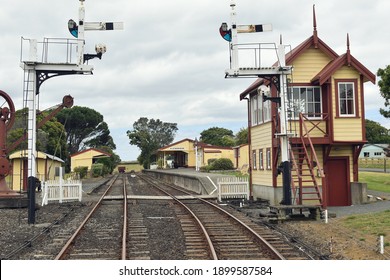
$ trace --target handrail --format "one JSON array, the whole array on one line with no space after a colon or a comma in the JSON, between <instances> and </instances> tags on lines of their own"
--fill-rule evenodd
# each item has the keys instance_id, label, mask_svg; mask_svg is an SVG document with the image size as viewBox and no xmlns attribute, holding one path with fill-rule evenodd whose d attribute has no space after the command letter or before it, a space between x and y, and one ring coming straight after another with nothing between
<instances>
[{"instance_id":1,"label":"handrail","mask_svg":"<svg viewBox=\"0 0 390 280\"><path fill-rule=\"evenodd\" d=\"M296 171L297 169L298 171L298 166L295 159L294 155L292 151L291 145L289 142L290 159L291 157L293 165ZM301 178L301 176L298 172L298 178Z\"/></svg>"},{"instance_id":2,"label":"handrail","mask_svg":"<svg viewBox=\"0 0 390 280\"><path fill-rule=\"evenodd\" d=\"M301 174L299 171L298 166L296 162L294 154L292 150L292 148L290 142L289 143L289 149L290 157L292 160L293 165L297 174L299 182L302 178ZM295 185L295 183L293 179L292 178L291 183L292 188L294 191L294 196L293 200L294 200L299 204L301 200L301 190L299 193L300 195L297 199L296 194L298 188Z\"/></svg>"},{"instance_id":3,"label":"handrail","mask_svg":"<svg viewBox=\"0 0 390 280\"><path fill-rule=\"evenodd\" d=\"M327 123L328 117L329 117L327 113L309 113L316 116L318 115L324 117L320 119L321 120L315 119L316 123L313 122L315 121L310 119L302 113L300 113L300 119L301 121L301 116L303 120L304 119L301 123L305 120L311 123L314 126L309 130L308 131L306 127L306 134L304 135L302 131L302 127L300 127L300 131L302 137L303 136L307 135L316 128L320 131L325 135L328 135ZM321 128L319 126L322 121L325 121L326 123L326 131L325 131Z\"/></svg>"},{"instance_id":4,"label":"handrail","mask_svg":"<svg viewBox=\"0 0 390 280\"><path fill-rule=\"evenodd\" d=\"M306 134L305 135L308 141L311 151L311 155L315 157L314 158L316 162L320 173L320 177L325 177L322 167L318 159L312 142L310 137L309 132L306 125L304 121L304 118L302 113L300 113L299 116L300 116L300 120L301 130L304 129ZM302 131L301 132L301 138L304 145L303 145L305 148L305 144L304 137Z\"/></svg>"}]
</instances>

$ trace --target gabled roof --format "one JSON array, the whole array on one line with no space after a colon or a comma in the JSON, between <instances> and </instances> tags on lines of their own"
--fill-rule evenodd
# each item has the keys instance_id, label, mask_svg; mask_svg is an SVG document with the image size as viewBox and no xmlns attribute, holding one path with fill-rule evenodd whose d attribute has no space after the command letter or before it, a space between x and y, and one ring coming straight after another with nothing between
<instances>
[{"instance_id":1,"label":"gabled roof","mask_svg":"<svg viewBox=\"0 0 390 280\"><path fill-rule=\"evenodd\" d=\"M324 53L331 59L336 59L339 55L333 50L322 40L317 36L313 35L307 39L288 53L286 55L286 63L287 65L291 65L295 59L301 55L304 51L312 47L313 47L320 50Z\"/></svg>"},{"instance_id":2,"label":"gabled roof","mask_svg":"<svg viewBox=\"0 0 390 280\"><path fill-rule=\"evenodd\" d=\"M314 48L320 50L331 59L330 63L323 68L316 76L312 78L311 82L316 83L321 85L327 81L337 70L346 65L355 68L358 72L362 74L364 78L364 82L369 81L375 84L376 76L366 68L366 67L350 54L349 45L349 35L347 39L347 53L340 56L322 40L318 37L316 19L315 10L313 5L313 35L304 41L288 53L286 55L286 64L291 66L296 58L297 58L309 48ZM240 100L244 99L247 95L255 92L260 85L267 82L263 78L259 78L254 82L250 86L240 94ZM274 66L278 63L276 62Z\"/></svg>"},{"instance_id":3,"label":"gabled roof","mask_svg":"<svg viewBox=\"0 0 390 280\"><path fill-rule=\"evenodd\" d=\"M216 146L199 141L198 143L198 147L200 148L207 149L217 149L221 150L222 149L226 149L230 150L233 148L229 147ZM185 139L184 139L166 146L163 147L157 150L157 152L160 151L162 151L168 148L184 142L188 141L192 143L196 142L195 141L191 139L187 138Z\"/></svg>"},{"instance_id":4,"label":"gabled roof","mask_svg":"<svg viewBox=\"0 0 390 280\"><path fill-rule=\"evenodd\" d=\"M338 54L334 51L323 41L318 37L316 31L315 31L313 35L304 41L292 50L286 54L286 65L292 65L294 60L311 47L319 49L325 53L330 59L334 60L339 58ZM244 99L247 95L252 93L254 91L261 85L266 81L262 78L258 78L255 82L250 85L247 89L240 94L240 100ZM274 66L278 63L276 62Z\"/></svg>"},{"instance_id":5,"label":"gabled roof","mask_svg":"<svg viewBox=\"0 0 390 280\"><path fill-rule=\"evenodd\" d=\"M317 74L310 82L317 83L320 85L324 84L337 70L344 66L354 67L364 78L364 82L369 81L375 84L376 78L375 74L368 70L366 67L350 54L349 49L346 53L340 56L336 59L332 61Z\"/></svg>"},{"instance_id":6,"label":"gabled roof","mask_svg":"<svg viewBox=\"0 0 390 280\"><path fill-rule=\"evenodd\" d=\"M168 145L160 148L156 151L161 151L166 149L168 148L176 145L187 141L190 142L194 142L194 140L188 138L184 138L186 139L183 139L179 141Z\"/></svg>"},{"instance_id":7,"label":"gabled roof","mask_svg":"<svg viewBox=\"0 0 390 280\"><path fill-rule=\"evenodd\" d=\"M384 150L388 148L389 148L389 144L364 144L363 149L369 147L369 146L373 146Z\"/></svg>"},{"instance_id":8,"label":"gabled roof","mask_svg":"<svg viewBox=\"0 0 390 280\"><path fill-rule=\"evenodd\" d=\"M47 158L52 160L64 163L64 161L60 158L53 155L48 154L40 151L37 151L37 155L36 158L43 159L47 159ZM16 151L9 155L9 158L12 159L24 158L28 156L28 150L18 150L20 151Z\"/></svg>"},{"instance_id":9,"label":"gabled roof","mask_svg":"<svg viewBox=\"0 0 390 280\"><path fill-rule=\"evenodd\" d=\"M90 148L82 151L80 151L71 155L70 157L73 157L90 151L94 151L100 154L101 155L94 156L97 157L109 157L112 155L108 153L102 150L101 150L94 148Z\"/></svg>"},{"instance_id":10,"label":"gabled roof","mask_svg":"<svg viewBox=\"0 0 390 280\"><path fill-rule=\"evenodd\" d=\"M316 18L315 7L313 4L313 35L304 41L286 55L286 63L287 65L291 65L294 60L298 57L307 49L311 47L322 50L330 59L334 59L338 57L338 54L323 41L318 37Z\"/></svg>"}]
</instances>

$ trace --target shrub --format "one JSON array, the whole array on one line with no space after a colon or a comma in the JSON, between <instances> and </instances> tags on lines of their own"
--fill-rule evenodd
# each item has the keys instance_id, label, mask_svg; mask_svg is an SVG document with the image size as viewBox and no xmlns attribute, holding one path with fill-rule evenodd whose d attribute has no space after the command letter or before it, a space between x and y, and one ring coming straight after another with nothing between
<instances>
[{"instance_id":1,"label":"shrub","mask_svg":"<svg viewBox=\"0 0 390 280\"><path fill-rule=\"evenodd\" d=\"M215 160L211 165L211 169L214 170L230 170L234 169L234 167L233 163L230 159L226 158L222 158Z\"/></svg>"},{"instance_id":2,"label":"shrub","mask_svg":"<svg viewBox=\"0 0 390 280\"><path fill-rule=\"evenodd\" d=\"M209 165L205 166L201 166L200 169L201 172L209 173L211 169L211 166Z\"/></svg>"},{"instance_id":3,"label":"shrub","mask_svg":"<svg viewBox=\"0 0 390 280\"><path fill-rule=\"evenodd\" d=\"M104 174L103 169L104 171L104 165L100 163L100 164L98 163L96 164L92 164L91 169L91 173L92 177L96 177L103 176Z\"/></svg>"},{"instance_id":4,"label":"shrub","mask_svg":"<svg viewBox=\"0 0 390 280\"><path fill-rule=\"evenodd\" d=\"M78 166L80 167L75 167L74 170L74 172L79 174L80 178L81 179L85 178L87 174L88 170L88 167L84 166Z\"/></svg>"}]
</instances>

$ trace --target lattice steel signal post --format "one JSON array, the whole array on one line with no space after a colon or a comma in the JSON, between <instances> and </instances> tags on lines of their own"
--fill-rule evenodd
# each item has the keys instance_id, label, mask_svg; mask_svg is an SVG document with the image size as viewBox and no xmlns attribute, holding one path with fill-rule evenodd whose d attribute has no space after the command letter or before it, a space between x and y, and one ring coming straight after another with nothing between
<instances>
[{"instance_id":1,"label":"lattice steel signal post","mask_svg":"<svg viewBox=\"0 0 390 280\"><path fill-rule=\"evenodd\" d=\"M279 97L270 97L264 96L263 100L270 100L279 104L280 132L276 136L280 138L281 168L283 175L283 199L282 204L291 205L291 170L289 158L289 144L287 129L287 75L292 74L292 66L286 66L285 53L285 46L280 43L279 45L266 43L260 43L238 44L238 33L254 33L268 31L272 31L272 24L237 25L236 20L235 0L230 0L231 14L231 27L229 30L227 22L222 24L219 30L220 34L225 40L229 42L230 62L230 68L225 70L225 78L232 78L248 77L261 78L268 80L275 85L278 90ZM273 49L276 54L278 65L274 66L264 66L262 60L262 48L266 45L266 49ZM254 58L252 62L244 65L240 65L241 53L249 50L254 53Z\"/></svg>"},{"instance_id":2,"label":"lattice steel signal post","mask_svg":"<svg viewBox=\"0 0 390 280\"><path fill-rule=\"evenodd\" d=\"M62 39L55 38L55 39L46 38L41 42L35 39L27 39L22 37L21 48L21 67L24 71L23 95L24 107L28 108L28 119L27 123L28 143L28 177L32 178L36 176L36 157L37 153L36 148L36 125L37 97L41 84L48 79L53 77L78 74L78 75L93 74L93 66L88 64L87 61L96 57L101 59L106 50L106 46L102 44L98 44L95 48L96 54L84 54L85 38L85 31L119 30L123 29L123 22L85 22L85 8L84 4L85 0L79 0L79 19L77 23L73 20L69 20L68 25L68 29L75 39L64 38ZM35 196L30 196L28 223L35 223ZM28 179L28 190L35 191L34 184L35 180ZM51 57L52 53L56 54L61 53L62 56L59 61L58 58ZM25 52L24 45L28 42L28 55L24 58ZM38 53L41 54L38 58Z\"/></svg>"}]
</instances>

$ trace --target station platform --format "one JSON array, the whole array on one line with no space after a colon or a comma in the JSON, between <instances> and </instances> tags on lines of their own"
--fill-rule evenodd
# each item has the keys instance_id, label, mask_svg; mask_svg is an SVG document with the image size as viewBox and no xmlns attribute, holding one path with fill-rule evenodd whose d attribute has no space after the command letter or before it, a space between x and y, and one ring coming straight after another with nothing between
<instances>
[{"instance_id":1,"label":"station platform","mask_svg":"<svg viewBox=\"0 0 390 280\"><path fill-rule=\"evenodd\" d=\"M233 177L235 176L215 173L208 173L197 171L192 168L179 168L177 169L165 169L145 170L142 172L149 173L154 173L164 175L169 175L177 177L188 178L194 180L195 185L197 180L205 190L198 194L203 194L212 195L217 193L218 178L227 177ZM192 189L196 192L195 188Z\"/></svg>"}]
</instances>

